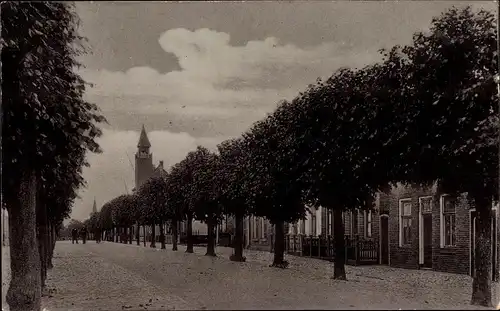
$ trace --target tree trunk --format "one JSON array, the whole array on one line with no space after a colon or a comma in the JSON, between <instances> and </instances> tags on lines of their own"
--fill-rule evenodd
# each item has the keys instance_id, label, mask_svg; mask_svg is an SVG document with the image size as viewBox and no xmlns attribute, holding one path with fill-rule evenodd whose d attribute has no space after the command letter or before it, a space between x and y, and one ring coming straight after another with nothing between
<instances>
[{"instance_id":1,"label":"tree trunk","mask_svg":"<svg viewBox=\"0 0 500 311\"><path fill-rule=\"evenodd\" d=\"M47 263L47 268L52 270L53 266L52 260L53 256L55 243L55 228L54 223L53 225L52 222L49 225L49 251Z\"/></svg>"},{"instance_id":2,"label":"tree trunk","mask_svg":"<svg viewBox=\"0 0 500 311\"><path fill-rule=\"evenodd\" d=\"M23 174L17 195L9 202L5 202L8 208L9 220L9 234L11 265L11 280L6 299L11 311L41 310L41 289L40 258L37 245L36 226L36 178L33 173Z\"/></svg>"},{"instance_id":3,"label":"tree trunk","mask_svg":"<svg viewBox=\"0 0 500 311\"><path fill-rule=\"evenodd\" d=\"M47 268L47 255L48 251L46 242L47 234L47 212L46 207L43 203L41 198L37 194L36 209L37 236L40 265L40 269L41 283L42 289L45 285L45 283Z\"/></svg>"},{"instance_id":4,"label":"tree trunk","mask_svg":"<svg viewBox=\"0 0 500 311\"><path fill-rule=\"evenodd\" d=\"M215 223L213 215L209 215L207 219L207 236L208 240L207 245L207 251L205 255L207 256L211 256L215 257L216 256L215 249L215 244L214 225Z\"/></svg>"},{"instance_id":5,"label":"tree trunk","mask_svg":"<svg viewBox=\"0 0 500 311\"><path fill-rule=\"evenodd\" d=\"M113 231L115 242L118 243L119 241L119 229L118 227L114 227Z\"/></svg>"},{"instance_id":6,"label":"tree trunk","mask_svg":"<svg viewBox=\"0 0 500 311\"><path fill-rule=\"evenodd\" d=\"M160 223L160 237L161 249L166 249L165 240L165 232L164 223L162 220Z\"/></svg>"},{"instance_id":7,"label":"tree trunk","mask_svg":"<svg viewBox=\"0 0 500 311\"><path fill-rule=\"evenodd\" d=\"M280 221L279 221L275 223L275 230L274 253L274 258L273 262L271 266L273 267L286 268L288 267L288 262L284 260L285 245L284 222Z\"/></svg>"},{"instance_id":8,"label":"tree trunk","mask_svg":"<svg viewBox=\"0 0 500 311\"><path fill-rule=\"evenodd\" d=\"M129 226L129 237L128 235L129 240L129 244L132 244L133 240L133 226Z\"/></svg>"},{"instance_id":9,"label":"tree trunk","mask_svg":"<svg viewBox=\"0 0 500 311\"><path fill-rule=\"evenodd\" d=\"M136 230L135 235L136 233L136 238L137 246L140 246L140 227L141 227L137 222L136 226Z\"/></svg>"},{"instance_id":10,"label":"tree trunk","mask_svg":"<svg viewBox=\"0 0 500 311\"><path fill-rule=\"evenodd\" d=\"M342 217L342 210L338 209L334 209L333 213L334 223L334 246L335 250L334 265L334 274L333 279L346 280L345 261L345 252L344 227Z\"/></svg>"},{"instance_id":11,"label":"tree trunk","mask_svg":"<svg viewBox=\"0 0 500 311\"><path fill-rule=\"evenodd\" d=\"M231 262L232 261L244 262L246 259L243 255L243 223L244 219L243 215L235 215L235 235L233 245L234 249L234 253L230 258Z\"/></svg>"},{"instance_id":12,"label":"tree trunk","mask_svg":"<svg viewBox=\"0 0 500 311\"><path fill-rule=\"evenodd\" d=\"M155 223L152 224L151 236L151 240L150 247L152 248L156 248L156 242L155 238L156 236L156 232Z\"/></svg>"},{"instance_id":13,"label":"tree trunk","mask_svg":"<svg viewBox=\"0 0 500 311\"><path fill-rule=\"evenodd\" d=\"M480 197L475 199L476 208L477 214L475 235L476 233L476 243L474 252L475 256L475 269L473 277L472 292L471 304L487 307L491 307L492 305L491 301L492 297L491 292L491 284L492 280L491 269L492 260L491 235L491 219L492 215L491 204L489 200Z\"/></svg>"},{"instance_id":14,"label":"tree trunk","mask_svg":"<svg viewBox=\"0 0 500 311\"><path fill-rule=\"evenodd\" d=\"M172 220L172 232L173 236L172 241L173 239L172 244L173 244L172 249L173 251L177 251L178 249L178 243L177 245L178 239L178 224L177 220Z\"/></svg>"},{"instance_id":15,"label":"tree trunk","mask_svg":"<svg viewBox=\"0 0 500 311\"><path fill-rule=\"evenodd\" d=\"M146 238L147 236L146 225L143 225L143 236L144 234L143 239L143 244L145 248L146 246Z\"/></svg>"},{"instance_id":16,"label":"tree trunk","mask_svg":"<svg viewBox=\"0 0 500 311\"><path fill-rule=\"evenodd\" d=\"M193 239L192 228L193 215L188 215L187 220L187 244L186 253L193 253L194 251Z\"/></svg>"}]
</instances>

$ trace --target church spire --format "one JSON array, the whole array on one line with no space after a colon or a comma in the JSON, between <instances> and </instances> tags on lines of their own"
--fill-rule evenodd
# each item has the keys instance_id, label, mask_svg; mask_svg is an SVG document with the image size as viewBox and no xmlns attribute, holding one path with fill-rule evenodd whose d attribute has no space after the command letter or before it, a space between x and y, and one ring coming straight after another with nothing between
<instances>
[{"instance_id":1,"label":"church spire","mask_svg":"<svg viewBox=\"0 0 500 311\"><path fill-rule=\"evenodd\" d=\"M92 212L95 213L97 212L96 200L94 196L94 199Z\"/></svg>"},{"instance_id":2,"label":"church spire","mask_svg":"<svg viewBox=\"0 0 500 311\"><path fill-rule=\"evenodd\" d=\"M137 147L140 148L150 148L151 146L151 144L149 140L145 129L144 125L143 123L142 128L139 140Z\"/></svg>"}]
</instances>

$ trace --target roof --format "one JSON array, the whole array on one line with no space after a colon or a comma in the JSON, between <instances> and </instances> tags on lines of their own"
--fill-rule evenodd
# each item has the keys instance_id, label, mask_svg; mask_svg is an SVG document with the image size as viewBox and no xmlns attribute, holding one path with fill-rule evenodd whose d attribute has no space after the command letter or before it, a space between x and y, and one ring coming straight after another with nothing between
<instances>
[{"instance_id":1,"label":"roof","mask_svg":"<svg viewBox=\"0 0 500 311\"><path fill-rule=\"evenodd\" d=\"M168 173L167 172L164 168L163 165L163 161L160 161L159 165L155 168L152 174L152 176L155 176L166 177Z\"/></svg>"},{"instance_id":2,"label":"roof","mask_svg":"<svg viewBox=\"0 0 500 311\"><path fill-rule=\"evenodd\" d=\"M140 148L140 147L147 148L151 147L151 144L148 138L144 125L142 125L142 129L140 135L139 141L137 147Z\"/></svg>"}]
</instances>

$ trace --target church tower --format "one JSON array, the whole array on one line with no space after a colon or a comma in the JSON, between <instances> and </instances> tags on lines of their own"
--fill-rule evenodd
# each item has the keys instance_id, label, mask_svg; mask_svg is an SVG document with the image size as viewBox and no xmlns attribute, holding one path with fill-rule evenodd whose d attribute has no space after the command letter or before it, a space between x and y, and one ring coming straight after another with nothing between
<instances>
[{"instance_id":1,"label":"church tower","mask_svg":"<svg viewBox=\"0 0 500 311\"><path fill-rule=\"evenodd\" d=\"M97 209L95 196L94 199L92 213L97 213Z\"/></svg>"},{"instance_id":2,"label":"church tower","mask_svg":"<svg viewBox=\"0 0 500 311\"><path fill-rule=\"evenodd\" d=\"M148 138L144 125L143 124L139 140L137 147L138 149L135 155L135 186L136 192L142 184L150 177L153 171L152 155L150 151L151 144Z\"/></svg>"}]
</instances>

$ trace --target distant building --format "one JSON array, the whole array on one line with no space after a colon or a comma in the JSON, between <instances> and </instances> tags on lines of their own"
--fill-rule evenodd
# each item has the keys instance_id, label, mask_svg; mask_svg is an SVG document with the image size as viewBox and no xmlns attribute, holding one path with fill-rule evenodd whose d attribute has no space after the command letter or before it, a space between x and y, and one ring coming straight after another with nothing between
<instances>
[{"instance_id":1,"label":"distant building","mask_svg":"<svg viewBox=\"0 0 500 311\"><path fill-rule=\"evenodd\" d=\"M96 199L94 196L93 206L92 213L97 213L97 210Z\"/></svg>"}]
</instances>

